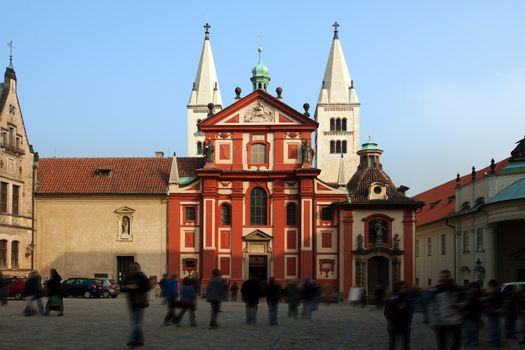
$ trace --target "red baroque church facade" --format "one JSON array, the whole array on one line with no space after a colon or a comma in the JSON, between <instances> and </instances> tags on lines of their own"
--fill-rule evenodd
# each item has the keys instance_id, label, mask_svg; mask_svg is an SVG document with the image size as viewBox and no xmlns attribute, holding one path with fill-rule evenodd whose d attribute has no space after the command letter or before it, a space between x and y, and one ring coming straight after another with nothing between
<instances>
[{"instance_id":1,"label":"red baroque church facade","mask_svg":"<svg viewBox=\"0 0 525 350\"><path fill-rule=\"evenodd\" d=\"M184 276L196 271L202 276L202 283L206 285L213 269L219 268L226 280L239 283L253 275L261 280L273 276L281 283L301 277L313 277L322 285L328 285L346 295L352 286L363 286L369 289L380 283L391 287L392 281L403 279L413 283L414 213L418 203L404 196L404 188L395 188L391 180L382 170L379 158L381 151L370 142L359 152L361 163L358 170L347 185L324 182L318 178L320 171L312 166L311 136L319 124L308 117L308 112L300 113L262 90L257 90L214 115L211 103L209 116L198 124L199 130L204 133L204 159L200 162L189 162L195 169L172 168L169 184L168 272Z\"/></svg>"},{"instance_id":2,"label":"red baroque church facade","mask_svg":"<svg viewBox=\"0 0 525 350\"><path fill-rule=\"evenodd\" d=\"M303 276L316 277L324 282L336 286L338 277L338 256L337 223L330 206L332 202L346 199L344 188L323 182L317 178L320 171L312 167L311 135L317 128L316 122L261 90L256 90L229 107L199 123L199 129L205 134L204 163L184 185L181 178L170 178L169 211L169 271L185 275L197 270L202 276L205 285L214 268L220 268L225 278L239 283L252 275L265 279L271 276L282 282Z\"/></svg>"}]
</instances>

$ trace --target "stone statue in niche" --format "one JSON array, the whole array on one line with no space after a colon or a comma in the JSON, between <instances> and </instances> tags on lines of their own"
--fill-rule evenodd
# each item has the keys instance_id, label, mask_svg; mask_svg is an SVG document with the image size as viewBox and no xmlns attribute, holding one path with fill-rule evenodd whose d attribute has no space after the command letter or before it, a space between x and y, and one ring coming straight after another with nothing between
<instances>
[{"instance_id":1,"label":"stone statue in niche","mask_svg":"<svg viewBox=\"0 0 525 350\"><path fill-rule=\"evenodd\" d=\"M393 248L395 249L399 249L400 247L400 239L399 234L396 233L393 238Z\"/></svg>"},{"instance_id":2,"label":"stone statue in niche","mask_svg":"<svg viewBox=\"0 0 525 350\"><path fill-rule=\"evenodd\" d=\"M363 236L360 234L359 233L356 239L357 245L357 249L363 249Z\"/></svg>"},{"instance_id":3,"label":"stone statue in niche","mask_svg":"<svg viewBox=\"0 0 525 350\"><path fill-rule=\"evenodd\" d=\"M124 237L130 237L130 220L128 216L124 216L122 219L121 224L121 236Z\"/></svg>"},{"instance_id":4,"label":"stone statue in niche","mask_svg":"<svg viewBox=\"0 0 525 350\"><path fill-rule=\"evenodd\" d=\"M203 152L206 162L213 162L214 154L214 148L213 144L210 139L207 139L204 144Z\"/></svg>"},{"instance_id":5,"label":"stone statue in niche","mask_svg":"<svg viewBox=\"0 0 525 350\"><path fill-rule=\"evenodd\" d=\"M386 227L382 224L380 220L376 220L375 225L374 223L374 228L376 235L376 243L380 243L384 242L385 233L386 231Z\"/></svg>"},{"instance_id":6,"label":"stone statue in niche","mask_svg":"<svg viewBox=\"0 0 525 350\"><path fill-rule=\"evenodd\" d=\"M310 140L306 140L301 146L302 159L303 163L306 162L312 162L314 154L314 151L312 147L311 148L311 144Z\"/></svg>"}]
</instances>

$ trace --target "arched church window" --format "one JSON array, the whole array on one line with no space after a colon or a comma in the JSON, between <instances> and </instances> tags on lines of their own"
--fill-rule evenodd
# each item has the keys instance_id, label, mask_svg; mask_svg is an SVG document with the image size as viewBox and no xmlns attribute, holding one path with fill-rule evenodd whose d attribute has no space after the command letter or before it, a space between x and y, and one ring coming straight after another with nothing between
<instances>
[{"instance_id":1,"label":"arched church window","mask_svg":"<svg viewBox=\"0 0 525 350\"><path fill-rule=\"evenodd\" d=\"M251 147L251 163L258 164L262 164L266 163L266 145L262 144L253 144Z\"/></svg>"},{"instance_id":2,"label":"arched church window","mask_svg":"<svg viewBox=\"0 0 525 350\"><path fill-rule=\"evenodd\" d=\"M197 154L203 154L203 146L201 141L198 141L197 144Z\"/></svg>"},{"instance_id":3,"label":"arched church window","mask_svg":"<svg viewBox=\"0 0 525 350\"><path fill-rule=\"evenodd\" d=\"M341 141L337 140L339 141L336 141L336 153L339 154L341 153Z\"/></svg>"},{"instance_id":4,"label":"arched church window","mask_svg":"<svg viewBox=\"0 0 525 350\"><path fill-rule=\"evenodd\" d=\"M347 141L342 141L342 150L341 152L346 154L347 152Z\"/></svg>"},{"instance_id":5,"label":"arched church window","mask_svg":"<svg viewBox=\"0 0 525 350\"><path fill-rule=\"evenodd\" d=\"M293 203L292 203L287 206L287 225L296 225L297 223L297 206Z\"/></svg>"},{"instance_id":6,"label":"arched church window","mask_svg":"<svg viewBox=\"0 0 525 350\"><path fill-rule=\"evenodd\" d=\"M346 131L347 129L347 120L348 119L344 118L342 120L342 131Z\"/></svg>"},{"instance_id":7,"label":"arched church window","mask_svg":"<svg viewBox=\"0 0 525 350\"><path fill-rule=\"evenodd\" d=\"M338 118L336 120L336 131L340 131L341 129L341 120L342 119Z\"/></svg>"},{"instance_id":8,"label":"arched church window","mask_svg":"<svg viewBox=\"0 0 525 350\"><path fill-rule=\"evenodd\" d=\"M331 140L333 141L330 141L330 153L333 153L331 154L335 153L335 141Z\"/></svg>"},{"instance_id":9,"label":"arched church window","mask_svg":"<svg viewBox=\"0 0 525 350\"><path fill-rule=\"evenodd\" d=\"M330 131L334 131L335 129L335 120L336 119L332 118L330 120Z\"/></svg>"},{"instance_id":10,"label":"arched church window","mask_svg":"<svg viewBox=\"0 0 525 350\"><path fill-rule=\"evenodd\" d=\"M230 225L231 223L231 209L229 205L227 204L223 204L221 207L221 224L224 225Z\"/></svg>"},{"instance_id":11,"label":"arched church window","mask_svg":"<svg viewBox=\"0 0 525 350\"><path fill-rule=\"evenodd\" d=\"M7 266L7 240L0 240L0 266L5 267Z\"/></svg>"},{"instance_id":12,"label":"arched church window","mask_svg":"<svg viewBox=\"0 0 525 350\"><path fill-rule=\"evenodd\" d=\"M19 265L19 242L17 241L12 241L11 244L11 266L12 268L20 266Z\"/></svg>"},{"instance_id":13,"label":"arched church window","mask_svg":"<svg viewBox=\"0 0 525 350\"><path fill-rule=\"evenodd\" d=\"M250 225L267 225L267 196L265 190L261 188L257 187L252 190L250 197Z\"/></svg>"}]
</instances>

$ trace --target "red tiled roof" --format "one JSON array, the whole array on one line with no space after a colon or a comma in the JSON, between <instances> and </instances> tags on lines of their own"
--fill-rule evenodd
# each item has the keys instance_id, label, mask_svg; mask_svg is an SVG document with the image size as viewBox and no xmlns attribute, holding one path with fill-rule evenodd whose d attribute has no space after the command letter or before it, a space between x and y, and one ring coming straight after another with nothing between
<instances>
[{"instance_id":1,"label":"red tiled roof","mask_svg":"<svg viewBox=\"0 0 525 350\"><path fill-rule=\"evenodd\" d=\"M178 168L179 176L184 177L191 177L196 176L195 170L198 169L203 168L205 163L204 157L177 157L177 164Z\"/></svg>"},{"instance_id":2,"label":"red tiled roof","mask_svg":"<svg viewBox=\"0 0 525 350\"><path fill-rule=\"evenodd\" d=\"M420 212L416 213L416 225L419 226L427 224L444 219L455 212L455 199L456 179L453 179L419 194L413 197L415 199L426 203ZM461 186L467 185L472 182L472 175L468 174L459 178ZM496 163L495 173L500 173L501 169L508 164L508 158ZM483 178L485 173L490 172L490 167L486 167L476 172L476 179L480 179Z\"/></svg>"},{"instance_id":3,"label":"red tiled roof","mask_svg":"<svg viewBox=\"0 0 525 350\"><path fill-rule=\"evenodd\" d=\"M118 193L127 194L135 193L146 194L157 194L166 193L172 161L172 158L44 158L39 161L37 176L39 183L36 194L114 194ZM101 173L97 175L97 169L111 170L111 175Z\"/></svg>"}]
</instances>

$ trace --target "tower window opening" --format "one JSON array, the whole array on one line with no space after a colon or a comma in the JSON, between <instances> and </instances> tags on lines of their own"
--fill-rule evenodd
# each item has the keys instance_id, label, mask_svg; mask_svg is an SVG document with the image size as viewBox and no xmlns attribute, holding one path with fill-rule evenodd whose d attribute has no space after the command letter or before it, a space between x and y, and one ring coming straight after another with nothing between
<instances>
[{"instance_id":1,"label":"tower window opening","mask_svg":"<svg viewBox=\"0 0 525 350\"><path fill-rule=\"evenodd\" d=\"M197 154L203 154L203 148L202 143L203 142L199 141L197 143Z\"/></svg>"},{"instance_id":2,"label":"tower window opening","mask_svg":"<svg viewBox=\"0 0 525 350\"><path fill-rule=\"evenodd\" d=\"M335 153L335 141L331 140L333 141L330 141L330 153L333 154Z\"/></svg>"},{"instance_id":3,"label":"tower window opening","mask_svg":"<svg viewBox=\"0 0 525 350\"><path fill-rule=\"evenodd\" d=\"M344 118L342 120L342 131L347 131L347 120L348 119Z\"/></svg>"},{"instance_id":4,"label":"tower window opening","mask_svg":"<svg viewBox=\"0 0 525 350\"><path fill-rule=\"evenodd\" d=\"M342 153L345 153L346 155L347 151L347 141L342 141Z\"/></svg>"},{"instance_id":5,"label":"tower window opening","mask_svg":"<svg viewBox=\"0 0 525 350\"><path fill-rule=\"evenodd\" d=\"M341 141L337 140L339 141L336 141L336 153L339 154L341 153Z\"/></svg>"},{"instance_id":6,"label":"tower window opening","mask_svg":"<svg viewBox=\"0 0 525 350\"><path fill-rule=\"evenodd\" d=\"M341 120L342 119L338 118L336 120L336 131L340 131L341 129Z\"/></svg>"},{"instance_id":7,"label":"tower window opening","mask_svg":"<svg viewBox=\"0 0 525 350\"><path fill-rule=\"evenodd\" d=\"M330 120L330 131L334 131L335 129L335 120L336 119L332 118Z\"/></svg>"}]
</instances>

